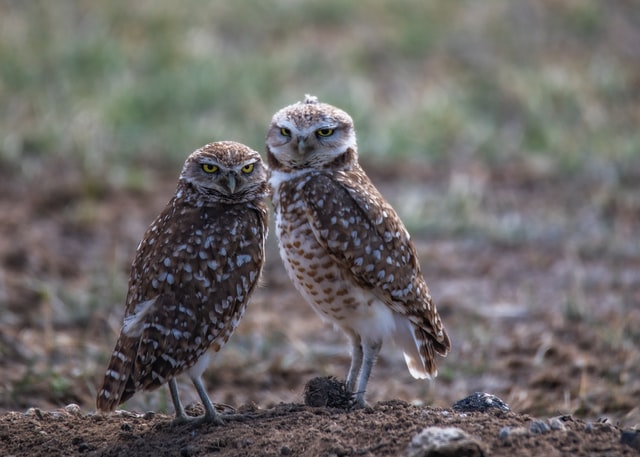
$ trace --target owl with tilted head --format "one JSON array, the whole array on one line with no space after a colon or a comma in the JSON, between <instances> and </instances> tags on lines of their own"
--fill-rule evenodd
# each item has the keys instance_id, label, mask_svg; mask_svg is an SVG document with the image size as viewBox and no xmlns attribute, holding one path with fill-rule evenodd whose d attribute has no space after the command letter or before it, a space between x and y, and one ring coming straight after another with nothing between
<instances>
[{"instance_id":1,"label":"owl with tilted head","mask_svg":"<svg viewBox=\"0 0 640 457\"><path fill-rule=\"evenodd\" d=\"M374 364L384 340L392 340L400 348L412 377L423 379L437 375L436 354L446 356L450 349L450 341L420 269L416 250L404 225L394 210L374 186L359 164L356 136L352 119L346 112L307 95L304 100L281 109L273 116L266 138L266 153L280 254L289 276L297 290L321 317L342 329L351 341L351 362L346 379L347 386L355 395L356 405L364 407L367 384Z\"/></svg>"},{"instance_id":2,"label":"owl with tilted head","mask_svg":"<svg viewBox=\"0 0 640 457\"><path fill-rule=\"evenodd\" d=\"M225 141L208 144L192 153L185 161L174 196L147 230L137 249L131 269L123 325L97 396L97 409L109 413L140 390L152 390L168 383L178 423L189 420L179 397L176 377L185 372L193 383L204 407L205 414L196 421L222 423L221 417L210 400L202 380L210 355L220 350L240 322L250 297L257 286L264 262L264 245L267 234L268 219L266 170L258 152L238 143Z\"/></svg>"}]
</instances>

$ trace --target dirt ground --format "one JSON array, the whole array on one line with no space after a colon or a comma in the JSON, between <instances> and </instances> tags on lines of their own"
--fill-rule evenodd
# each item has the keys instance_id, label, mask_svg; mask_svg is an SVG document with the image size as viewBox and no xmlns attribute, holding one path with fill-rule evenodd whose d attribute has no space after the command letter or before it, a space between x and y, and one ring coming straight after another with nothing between
<instances>
[{"instance_id":1,"label":"dirt ground","mask_svg":"<svg viewBox=\"0 0 640 457\"><path fill-rule=\"evenodd\" d=\"M223 426L204 425L196 427L190 425L172 426L169 416L149 413L144 415L124 414L108 417L79 413L73 407L49 412L32 409L27 414L12 412L1 417L0 445L4 447L4 456L22 455L39 456L64 455L111 456L201 456L205 455L244 456L316 455L321 456L385 456L406 455L412 438L426 427L456 427L468 433L468 442L458 443L447 451L432 450L420 455L433 456L514 456L604 455L609 456L637 455L637 451L621 441L621 429L605 422L584 422L569 416L561 416L552 421L536 420L529 416L510 412L457 413L447 409L412 406L405 402L394 400L376 403L373 407L351 412L335 409L306 407L300 404L281 404L265 410L245 408L252 416L245 421L229 423ZM543 423L557 424L555 428L539 426ZM633 434L633 440L640 442L640 435Z\"/></svg>"},{"instance_id":2,"label":"dirt ground","mask_svg":"<svg viewBox=\"0 0 640 457\"><path fill-rule=\"evenodd\" d=\"M393 170L365 164L379 188L402 214L416 242L425 276L454 343L450 356L439 360L440 377L429 383L413 380L393 345L384 346L366 395L372 407L357 411L303 406L304 385L315 376L345 376L349 361L345 336L322 323L291 287L279 261L273 234L270 238L263 284L230 342L214 359L204 378L213 401L235 407L247 417L221 426L170 426L172 410L167 389L139 394L122 407L128 412L106 417L93 414L95 394L120 326L128 268L139 237L173 192L175 176L152 176L157 185L131 189L88 185L73 174L62 179L53 169L35 190L3 173L0 182L0 454L5 455L353 455L404 455L413 437L427 427L456 427L469 434L468 452L450 455L637 455L630 441L640 440L632 431L640 424L640 169L616 171L615 176L597 171L569 177L527 163L492 171L478 165L434 170L412 164ZM509 404L511 410L463 413L450 409L454 402L476 391L493 393ZM179 384L185 403L193 403L197 397L186 379Z\"/></svg>"}]
</instances>

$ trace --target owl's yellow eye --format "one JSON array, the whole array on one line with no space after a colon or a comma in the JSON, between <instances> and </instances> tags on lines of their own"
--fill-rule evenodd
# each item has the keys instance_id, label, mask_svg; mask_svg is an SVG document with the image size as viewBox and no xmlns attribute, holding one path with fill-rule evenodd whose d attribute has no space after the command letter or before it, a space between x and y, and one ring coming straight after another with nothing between
<instances>
[{"instance_id":1,"label":"owl's yellow eye","mask_svg":"<svg viewBox=\"0 0 640 457\"><path fill-rule=\"evenodd\" d=\"M282 136L289 137L291 136L291 132L290 129L283 127L279 129Z\"/></svg>"},{"instance_id":2,"label":"owl's yellow eye","mask_svg":"<svg viewBox=\"0 0 640 457\"><path fill-rule=\"evenodd\" d=\"M242 169L241 169L243 173L247 174L251 173L254 169L254 164L252 163L250 164L248 164L242 167Z\"/></svg>"},{"instance_id":3,"label":"owl's yellow eye","mask_svg":"<svg viewBox=\"0 0 640 457\"><path fill-rule=\"evenodd\" d=\"M208 163L203 163L202 165L202 169L204 172L212 174L218 172L219 168L216 165Z\"/></svg>"},{"instance_id":4,"label":"owl's yellow eye","mask_svg":"<svg viewBox=\"0 0 640 457\"><path fill-rule=\"evenodd\" d=\"M334 133L334 129L330 128L321 128L316 131L316 134L320 137L326 137L330 136Z\"/></svg>"}]
</instances>

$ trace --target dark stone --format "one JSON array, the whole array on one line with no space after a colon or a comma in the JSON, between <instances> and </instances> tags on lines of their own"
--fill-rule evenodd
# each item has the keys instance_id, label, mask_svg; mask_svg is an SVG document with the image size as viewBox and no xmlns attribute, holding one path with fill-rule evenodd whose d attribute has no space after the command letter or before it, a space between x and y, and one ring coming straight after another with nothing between
<instances>
[{"instance_id":1,"label":"dark stone","mask_svg":"<svg viewBox=\"0 0 640 457\"><path fill-rule=\"evenodd\" d=\"M462 412L485 412L490 409L497 409L503 411L510 411L509 406L499 398L491 394L479 392L475 392L467 397L455 402L452 407L455 411Z\"/></svg>"},{"instance_id":2,"label":"dark stone","mask_svg":"<svg viewBox=\"0 0 640 457\"><path fill-rule=\"evenodd\" d=\"M624 430L621 434L620 443L627 445L640 452L640 430Z\"/></svg>"}]
</instances>

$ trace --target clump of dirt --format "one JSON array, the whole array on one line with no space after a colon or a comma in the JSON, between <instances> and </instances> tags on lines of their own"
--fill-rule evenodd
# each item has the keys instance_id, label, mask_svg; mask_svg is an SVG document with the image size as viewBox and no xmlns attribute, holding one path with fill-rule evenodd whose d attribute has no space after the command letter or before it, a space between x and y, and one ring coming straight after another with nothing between
<instances>
[{"instance_id":1,"label":"clump of dirt","mask_svg":"<svg viewBox=\"0 0 640 457\"><path fill-rule=\"evenodd\" d=\"M291 455L336 456L391 456L406 455L413 438L429 427L449 431L452 427L470 439L460 445L473 444L477 455L508 456L570 455L574 456L603 455L629 456L638 455L632 444L639 441L637 432L622 430L607 422L585 422L566 415L545 420L492 408L488 412L461 413L450 409L413 406L403 401L385 401L364 409L350 410L285 403L266 409L258 409L251 405L241 408L246 420L229 422L222 426L208 425L171 425L172 416L151 413L137 414L123 411L107 416L83 413L75 404L52 412L32 408L25 413L9 412L0 417L0 450L3 455L53 456L57 455L118 456L128 455L145 456L282 456ZM433 452L420 455L461 455L462 449L455 444L449 446L450 454ZM414 442L411 455L416 455Z\"/></svg>"},{"instance_id":2,"label":"clump of dirt","mask_svg":"<svg viewBox=\"0 0 640 457\"><path fill-rule=\"evenodd\" d=\"M312 379L305 385L304 396L305 405L317 407L326 406L334 408L349 409L353 408L355 404L353 393L349 391L345 382L333 377L317 377Z\"/></svg>"}]
</instances>

